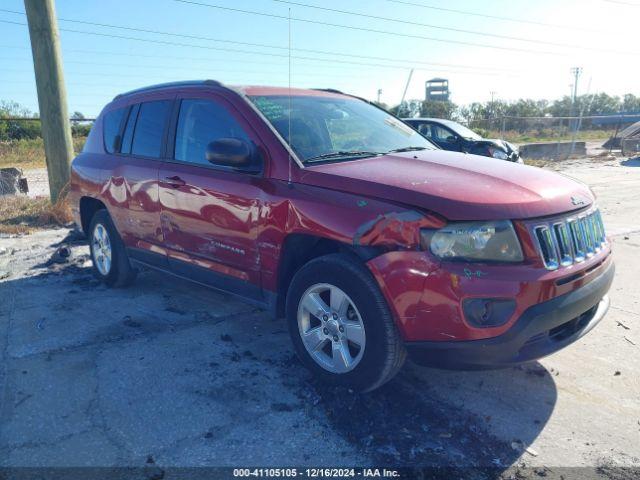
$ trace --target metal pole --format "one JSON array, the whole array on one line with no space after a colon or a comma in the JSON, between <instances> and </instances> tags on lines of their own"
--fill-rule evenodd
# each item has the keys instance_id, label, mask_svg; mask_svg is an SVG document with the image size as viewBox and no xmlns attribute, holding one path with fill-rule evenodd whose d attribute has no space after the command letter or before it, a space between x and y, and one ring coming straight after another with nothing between
<instances>
[{"instance_id":1,"label":"metal pole","mask_svg":"<svg viewBox=\"0 0 640 480\"><path fill-rule=\"evenodd\" d=\"M53 0L24 0L29 29L36 82L42 134L44 144L51 199L55 203L69 180L70 164L74 154L67 103L57 22Z\"/></svg>"},{"instance_id":2,"label":"metal pole","mask_svg":"<svg viewBox=\"0 0 640 480\"><path fill-rule=\"evenodd\" d=\"M580 76L582 72L582 68L580 67L575 67L571 69L571 70L574 75L573 92L572 105L573 103L574 107L577 99L578 84L579 76Z\"/></svg>"},{"instance_id":3,"label":"metal pole","mask_svg":"<svg viewBox=\"0 0 640 480\"><path fill-rule=\"evenodd\" d=\"M414 71L413 67L409 73L409 74L402 97L398 111L398 116L401 116L400 112L404 103L407 92Z\"/></svg>"},{"instance_id":4,"label":"metal pole","mask_svg":"<svg viewBox=\"0 0 640 480\"><path fill-rule=\"evenodd\" d=\"M494 97L496 93L495 91L490 91L491 98L490 109L490 118L493 118L495 115L494 109L495 107L494 101Z\"/></svg>"}]
</instances>

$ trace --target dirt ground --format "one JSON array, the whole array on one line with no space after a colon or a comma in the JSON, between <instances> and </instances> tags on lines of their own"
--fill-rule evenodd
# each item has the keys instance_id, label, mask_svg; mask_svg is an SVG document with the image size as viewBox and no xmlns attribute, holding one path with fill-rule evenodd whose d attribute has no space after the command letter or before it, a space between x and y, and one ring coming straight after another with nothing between
<instances>
[{"instance_id":1,"label":"dirt ground","mask_svg":"<svg viewBox=\"0 0 640 480\"><path fill-rule=\"evenodd\" d=\"M612 307L607 317L592 333L566 349L540 361L513 369L479 372L449 372L407 364L398 377L378 391L364 395L318 385L293 356L284 323L234 298L150 272L143 272L132 289L109 290L92 278L87 247L67 229L44 231L21 237L0 239L0 466L279 466L289 465L338 466L480 466L500 469L530 467L533 477L557 472L559 467L591 467L595 474L608 478L626 478L633 473L619 468L640 466L640 288L640 160L584 160L548 166L590 184L598 196L606 225L613 240L617 274L611 291ZM54 254L61 244L71 247L70 260Z\"/></svg>"}]
</instances>

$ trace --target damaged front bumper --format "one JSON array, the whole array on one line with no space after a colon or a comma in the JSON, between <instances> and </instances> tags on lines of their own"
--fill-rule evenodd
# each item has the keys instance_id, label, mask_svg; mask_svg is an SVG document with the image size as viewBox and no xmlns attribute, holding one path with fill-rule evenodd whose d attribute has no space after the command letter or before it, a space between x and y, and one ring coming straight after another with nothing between
<instances>
[{"instance_id":1,"label":"damaged front bumper","mask_svg":"<svg viewBox=\"0 0 640 480\"><path fill-rule=\"evenodd\" d=\"M502 265L474 264L459 262L441 263L425 252L412 251L392 252L378 256L367 263L387 300L408 350L412 357L420 363L461 368L490 367L522 362L548 355L581 337L600 321L608 307L608 300L605 296L610 286L615 269L609 247L573 268L550 271L532 264ZM502 317L503 321L487 326L474 324L464 304L471 299L506 300L511 306Z\"/></svg>"},{"instance_id":2,"label":"damaged front bumper","mask_svg":"<svg viewBox=\"0 0 640 480\"><path fill-rule=\"evenodd\" d=\"M600 322L608 310L610 302L607 293L613 280L615 265L610 261L604 272L587 284L571 292L533 306L526 310L506 333L492 338L478 340L445 342L408 342L406 346L410 357L417 363L445 368L468 369L502 367L538 359L555 352L574 342L586 334Z\"/></svg>"}]
</instances>

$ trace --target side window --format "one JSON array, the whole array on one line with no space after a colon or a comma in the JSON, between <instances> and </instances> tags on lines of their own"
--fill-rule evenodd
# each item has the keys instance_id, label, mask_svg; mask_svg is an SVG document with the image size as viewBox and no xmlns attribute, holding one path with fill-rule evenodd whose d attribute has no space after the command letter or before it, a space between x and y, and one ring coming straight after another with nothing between
<instances>
[{"instance_id":1,"label":"side window","mask_svg":"<svg viewBox=\"0 0 640 480\"><path fill-rule=\"evenodd\" d=\"M181 103L176 133L174 159L201 165L211 165L206 159L206 149L208 144L221 138L235 138L250 141L250 139L242 128L226 109L213 101L201 99L184 99Z\"/></svg>"},{"instance_id":2,"label":"side window","mask_svg":"<svg viewBox=\"0 0 640 480\"><path fill-rule=\"evenodd\" d=\"M105 114L103 125L103 137L105 150L109 153L115 153L118 149L118 143L122 121L127 110L127 108L122 108L120 109L113 110Z\"/></svg>"},{"instance_id":3,"label":"side window","mask_svg":"<svg viewBox=\"0 0 640 480\"><path fill-rule=\"evenodd\" d=\"M124 132L122 141L121 146L121 153L126 154L130 154L133 140L133 135L138 114L140 108L140 104L136 104L131 107Z\"/></svg>"},{"instance_id":4,"label":"side window","mask_svg":"<svg viewBox=\"0 0 640 480\"><path fill-rule=\"evenodd\" d=\"M165 125L172 102L168 100L145 102L140 105L132 141L131 154L156 158L160 158L161 154L162 141Z\"/></svg>"},{"instance_id":5,"label":"side window","mask_svg":"<svg viewBox=\"0 0 640 480\"><path fill-rule=\"evenodd\" d=\"M431 129L431 125L427 123L422 123L420 124L419 124L417 129L421 134L430 139L432 138Z\"/></svg>"},{"instance_id":6,"label":"side window","mask_svg":"<svg viewBox=\"0 0 640 480\"><path fill-rule=\"evenodd\" d=\"M432 129L432 133L435 139L447 142L452 141L451 136L455 138L455 134L451 131L442 127L433 124Z\"/></svg>"}]
</instances>

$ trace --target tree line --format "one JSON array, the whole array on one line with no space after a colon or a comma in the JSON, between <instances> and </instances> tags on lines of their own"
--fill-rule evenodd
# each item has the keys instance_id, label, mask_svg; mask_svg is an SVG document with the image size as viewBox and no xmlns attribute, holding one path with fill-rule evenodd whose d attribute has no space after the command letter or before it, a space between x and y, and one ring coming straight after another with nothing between
<instances>
[{"instance_id":1,"label":"tree line","mask_svg":"<svg viewBox=\"0 0 640 480\"><path fill-rule=\"evenodd\" d=\"M14 101L4 101L0 100L0 141L5 141L41 138L41 126L39 120L10 120L16 117L21 119L30 118L38 119L38 115ZM92 124L80 122L86 117L80 112L74 112L71 118L79 121L75 121L71 123L72 135L77 136L87 136Z\"/></svg>"},{"instance_id":2,"label":"tree line","mask_svg":"<svg viewBox=\"0 0 640 480\"><path fill-rule=\"evenodd\" d=\"M474 102L468 105L461 106L449 101L410 100L401 106L390 107L391 112L401 117L412 117L416 116L441 118L453 120L471 125L478 124L490 124L492 119L501 119L505 117L552 117L612 115L620 113L640 113L640 97L632 94L626 94L622 96L612 96L605 93L578 95L574 106L571 96L565 96L559 99L551 101L547 100L521 99L510 101L497 100L485 102ZM528 126L528 122L515 119L507 119L504 126L508 130L519 130ZM592 126L590 122L585 121L582 128L588 128Z\"/></svg>"}]
</instances>

